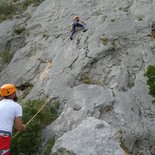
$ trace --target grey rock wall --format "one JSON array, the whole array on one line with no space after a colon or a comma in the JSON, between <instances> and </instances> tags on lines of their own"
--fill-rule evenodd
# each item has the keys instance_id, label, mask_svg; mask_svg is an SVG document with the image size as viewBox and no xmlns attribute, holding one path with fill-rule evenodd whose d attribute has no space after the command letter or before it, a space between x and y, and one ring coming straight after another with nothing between
<instances>
[{"instance_id":1,"label":"grey rock wall","mask_svg":"<svg viewBox=\"0 0 155 155\"><path fill-rule=\"evenodd\" d=\"M56 144L53 149L53 155L61 155L68 154L73 155L77 154L81 155L85 154L86 155L104 155L102 154L109 155L113 154L120 155L124 155L124 153L122 149L120 147L118 142L113 140L112 137L112 136L114 133L114 131L112 132L109 125L105 122L94 118L95 117L89 117L81 123L77 128L65 134L60 138L58 139ZM61 144L61 149L60 147ZM73 150L75 151L70 151Z\"/></svg>"},{"instance_id":2,"label":"grey rock wall","mask_svg":"<svg viewBox=\"0 0 155 155\"><path fill-rule=\"evenodd\" d=\"M146 82L147 79L145 75L148 65L155 65L155 41L151 33L153 32L152 28L155 22L155 0L89 0L85 1L79 0L61 0L57 1L45 0L42 4L37 7L31 7L26 11L22 17L9 21L5 21L0 24L0 31L3 32L0 36L0 48L4 49L8 41L13 37L11 48L14 47L15 53L10 63L1 71L0 76L1 83L15 83L19 88L27 83L33 87L26 98L38 98L47 96L51 98L56 97L66 101L61 114L57 120L46 128L48 136L55 134L58 139L50 154L83 155L90 154L97 155L110 155L112 150L116 154L123 154L124 150L120 146L124 145L128 149L128 153L135 155L151 155L155 154L154 141L154 115L155 109L151 102L153 99L148 93L149 91ZM72 42L69 38L72 22L72 18L77 14L86 22L89 29L87 32L77 31ZM22 40L11 31L14 27L19 25L25 27L25 31L22 34ZM100 122L107 125L99 130L95 126ZM95 135L100 138L94 139ZM89 131L87 134L86 129L87 127ZM16 37L17 41L13 42ZM91 142L94 143L93 148ZM19 45L17 43L19 38ZM109 129L114 132L110 132Z\"/></svg>"}]
</instances>

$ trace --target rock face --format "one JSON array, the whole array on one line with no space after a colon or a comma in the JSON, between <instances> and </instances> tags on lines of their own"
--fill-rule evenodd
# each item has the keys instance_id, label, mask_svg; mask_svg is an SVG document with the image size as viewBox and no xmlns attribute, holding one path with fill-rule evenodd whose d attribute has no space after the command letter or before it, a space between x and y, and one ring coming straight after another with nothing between
<instances>
[{"instance_id":1,"label":"rock face","mask_svg":"<svg viewBox=\"0 0 155 155\"><path fill-rule=\"evenodd\" d=\"M6 36L13 37L11 48L15 43L15 53L10 63L4 68L0 74L1 83L13 83L20 88L29 84L32 88L26 98L37 98L47 96L51 98L55 97L65 101L63 111L56 121L47 127L48 137L54 133L58 139L50 154L79 155L96 155L109 155L113 149L114 154L123 154L123 150L134 155L155 155L154 141L155 129L155 108L152 104L153 98L149 95L149 91L147 86L145 73L148 65L155 65L155 42L154 38L155 16L155 0L89 0L85 1L79 0L46 0L37 7L30 7L24 14L23 18L16 18L11 21L5 21L0 24L0 32L1 30L0 40L1 50L6 47ZM86 32L79 31L74 35L73 42L69 38L73 15L79 15L87 24L89 30ZM9 24L13 27L21 25L26 29L21 35L22 37L18 44L13 39L17 37L10 28L7 31L4 26ZM102 123L105 127L97 129L96 125ZM109 130L114 131L115 138ZM94 144L92 148L92 141ZM86 128L84 124L87 124Z\"/></svg>"},{"instance_id":2,"label":"rock face","mask_svg":"<svg viewBox=\"0 0 155 155\"><path fill-rule=\"evenodd\" d=\"M62 155L66 154L75 155L75 154L82 155L102 155L103 153L107 155L111 155L114 153L117 155L124 155L124 153L122 149L120 148L119 143L118 143L112 139L112 133L109 124L106 123L106 122L96 119L93 117L88 117L86 120L82 121L82 123L76 128L69 132L65 134L60 138L58 139L56 144L53 149L53 155Z\"/></svg>"}]
</instances>

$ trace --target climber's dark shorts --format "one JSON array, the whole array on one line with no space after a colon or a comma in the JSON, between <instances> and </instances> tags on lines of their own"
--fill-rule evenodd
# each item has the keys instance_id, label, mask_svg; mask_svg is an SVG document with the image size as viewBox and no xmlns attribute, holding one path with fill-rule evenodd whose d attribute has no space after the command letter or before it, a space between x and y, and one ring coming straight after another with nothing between
<instances>
[{"instance_id":1,"label":"climber's dark shorts","mask_svg":"<svg viewBox=\"0 0 155 155\"><path fill-rule=\"evenodd\" d=\"M76 31L76 27L82 27L80 28L84 29L84 25L79 23L74 23L72 27L72 31Z\"/></svg>"},{"instance_id":2,"label":"climber's dark shorts","mask_svg":"<svg viewBox=\"0 0 155 155\"><path fill-rule=\"evenodd\" d=\"M71 36L73 36L73 35L76 31L76 27L82 27L80 28L84 29L84 25L80 23L73 23L72 28L72 32Z\"/></svg>"}]
</instances>

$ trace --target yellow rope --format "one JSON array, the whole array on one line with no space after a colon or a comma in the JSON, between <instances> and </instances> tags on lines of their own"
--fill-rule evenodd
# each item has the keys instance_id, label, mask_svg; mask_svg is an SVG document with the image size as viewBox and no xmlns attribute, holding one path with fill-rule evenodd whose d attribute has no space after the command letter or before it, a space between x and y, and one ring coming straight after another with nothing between
<instances>
[{"instance_id":1,"label":"yellow rope","mask_svg":"<svg viewBox=\"0 0 155 155\"><path fill-rule=\"evenodd\" d=\"M44 105L43 103L43 105L33 117L24 125L27 126L32 122L32 121L41 111L50 100L51 99L47 99L45 103ZM19 130L13 137L12 139L14 139L20 132Z\"/></svg>"}]
</instances>

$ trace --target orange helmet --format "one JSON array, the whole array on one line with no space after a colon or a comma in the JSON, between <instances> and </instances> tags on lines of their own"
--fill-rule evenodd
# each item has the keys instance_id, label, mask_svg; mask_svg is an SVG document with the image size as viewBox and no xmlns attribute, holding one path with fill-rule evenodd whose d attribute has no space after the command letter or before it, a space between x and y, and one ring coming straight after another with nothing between
<instances>
[{"instance_id":1,"label":"orange helmet","mask_svg":"<svg viewBox=\"0 0 155 155\"><path fill-rule=\"evenodd\" d=\"M79 19L79 16L75 16L74 19Z\"/></svg>"},{"instance_id":2,"label":"orange helmet","mask_svg":"<svg viewBox=\"0 0 155 155\"><path fill-rule=\"evenodd\" d=\"M1 96L3 97L8 96L14 93L14 91L15 93L17 89L16 89L15 85L11 84L6 84L2 86L1 85L0 92Z\"/></svg>"}]
</instances>

